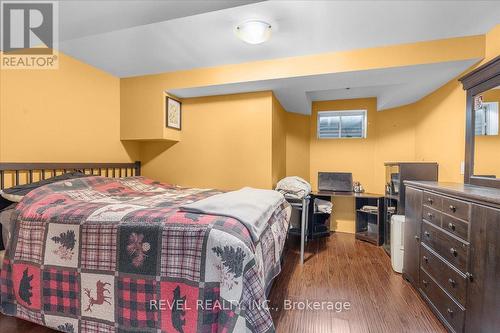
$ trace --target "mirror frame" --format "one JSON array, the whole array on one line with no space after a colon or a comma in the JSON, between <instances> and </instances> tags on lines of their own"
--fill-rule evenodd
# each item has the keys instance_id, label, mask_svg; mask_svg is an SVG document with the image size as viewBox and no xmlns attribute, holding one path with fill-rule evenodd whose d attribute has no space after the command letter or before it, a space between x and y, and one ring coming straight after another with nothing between
<instances>
[{"instance_id":1,"label":"mirror frame","mask_svg":"<svg viewBox=\"0 0 500 333\"><path fill-rule=\"evenodd\" d=\"M495 87L500 86L500 56L497 57L474 70L459 79L462 84L467 96L466 103L466 125L465 162L464 183L481 186L500 188L500 178L491 178L474 176L475 133L475 122L474 97L478 94L486 91Z\"/></svg>"}]
</instances>

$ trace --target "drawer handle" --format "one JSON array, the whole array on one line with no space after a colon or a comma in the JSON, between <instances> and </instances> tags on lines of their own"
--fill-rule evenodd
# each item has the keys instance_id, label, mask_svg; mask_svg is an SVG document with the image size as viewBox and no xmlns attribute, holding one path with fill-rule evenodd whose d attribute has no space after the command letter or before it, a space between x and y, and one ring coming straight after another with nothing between
<instances>
[{"instance_id":1,"label":"drawer handle","mask_svg":"<svg viewBox=\"0 0 500 333\"><path fill-rule=\"evenodd\" d=\"M452 223L450 222L448 225L449 228L453 231L457 230L456 229L456 226Z\"/></svg>"},{"instance_id":2,"label":"drawer handle","mask_svg":"<svg viewBox=\"0 0 500 333\"><path fill-rule=\"evenodd\" d=\"M431 213L429 213L427 214L429 219L432 220L434 215Z\"/></svg>"},{"instance_id":3,"label":"drawer handle","mask_svg":"<svg viewBox=\"0 0 500 333\"><path fill-rule=\"evenodd\" d=\"M447 311L450 316L453 316L454 313L453 310L452 311L449 307L447 310Z\"/></svg>"},{"instance_id":4,"label":"drawer handle","mask_svg":"<svg viewBox=\"0 0 500 333\"><path fill-rule=\"evenodd\" d=\"M423 260L427 263L428 261L428 257L427 256L423 256Z\"/></svg>"},{"instance_id":5,"label":"drawer handle","mask_svg":"<svg viewBox=\"0 0 500 333\"><path fill-rule=\"evenodd\" d=\"M450 248L450 253L454 256L456 257L458 254L458 253L454 248Z\"/></svg>"},{"instance_id":6,"label":"drawer handle","mask_svg":"<svg viewBox=\"0 0 500 333\"><path fill-rule=\"evenodd\" d=\"M453 213L455 213L457 209L454 205L450 205L449 208Z\"/></svg>"},{"instance_id":7,"label":"drawer handle","mask_svg":"<svg viewBox=\"0 0 500 333\"><path fill-rule=\"evenodd\" d=\"M448 281L453 288L456 286L456 281L451 278L449 278Z\"/></svg>"},{"instance_id":8,"label":"drawer handle","mask_svg":"<svg viewBox=\"0 0 500 333\"><path fill-rule=\"evenodd\" d=\"M416 241L419 241L420 239L421 238L417 235L414 236L414 237Z\"/></svg>"},{"instance_id":9,"label":"drawer handle","mask_svg":"<svg viewBox=\"0 0 500 333\"><path fill-rule=\"evenodd\" d=\"M428 283L428 281L424 280L422 280L423 285L426 287L427 287Z\"/></svg>"},{"instance_id":10,"label":"drawer handle","mask_svg":"<svg viewBox=\"0 0 500 333\"><path fill-rule=\"evenodd\" d=\"M424 234L426 237L430 237L430 233L427 231L425 231Z\"/></svg>"},{"instance_id":11,"label":"drawer handle","mask_svg":"<svg viewBox=\"0 0 500 333\"><path fill-rule=\"evenodd\" d=\"M432 205L433 203L433 199L431 198L429 198L427 199L428 203Z\"/></svg>"}]
</instances>

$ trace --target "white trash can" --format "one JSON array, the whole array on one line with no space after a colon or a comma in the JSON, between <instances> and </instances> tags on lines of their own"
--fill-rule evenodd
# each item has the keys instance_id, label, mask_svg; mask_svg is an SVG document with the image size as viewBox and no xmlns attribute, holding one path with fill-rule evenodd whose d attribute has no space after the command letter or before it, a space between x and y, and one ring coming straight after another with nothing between
<instances>
[{"instance_id":1,"label":"white trash can","mask_svg":"<svg viewBox=\"0 0 500 333\"><path fill-rule=\"evenodd\" d=\"M391 258L392 266L393 270L399 273L402 273L404 252L404 230L405 216L401 215L393 215L391 218L391 232L390 236L391 252Z\"/></svg>"}]
</instances>

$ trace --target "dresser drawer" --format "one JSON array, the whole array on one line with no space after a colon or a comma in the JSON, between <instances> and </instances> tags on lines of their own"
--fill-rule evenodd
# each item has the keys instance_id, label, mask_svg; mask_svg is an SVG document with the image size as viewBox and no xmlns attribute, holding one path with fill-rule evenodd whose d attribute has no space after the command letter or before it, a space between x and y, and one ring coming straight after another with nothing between
<instances>
[{"instance_id":1,"label":"dresser drawer","mask_svg":"<svg viewBox=\"0 0 500 333\"><path fill-rule=\"evenodd\" d=\"M447 231L463 239L468 241L469 239L469 223L465 221L458 219L452 217L445 214L443 214L441 220L442 218L442 228Z\"/></svg>"},{"instance_id":2,"label":"dresser drawer","mask_svg":"<svg viewBox=\"0 0 500 333\"><path fill-rule=\"evenodd\" d=\"M443 231L443 230L423 220L422 227L422 234L421 238L422 242L429 246L431 248L437 253L448 261L461 271L465 273L466 271L469 246L468 244Z\"/></svg>"},{"instance_id":3,"label":"dresser drawer","mask_svg":"<svg viewBox=\"0 0 500 333\"><path fill-rule=\"evenodd\" d=\"M470 211L471 207L470 203L445 197L444 196L442 206L443 204L442 211L445 213L456 218L463 219L461 220L469 221Z\"/></svg>"},{"instance_id":4,"label":"dresser drawer","mask_svg":"<svg viewBox=\"0 0 500 333\"><path fill-rule=\"evenodd\" d=\"M452 328L456 332L461 332L463 331L465 316L465 309L463 308L445 293L425 271L421 270L420 274L421 280L421 289L422 291L435 308Z\"/></svg>"},{"instance_id":5,"label":"dresser drawer","mask_svg":"<svg viewBox=\"0 0 500 333\"><path fill-rule=\"evenodd\" d=\"M465 307L466 289L466 278L459 273L442 260L424 245L421 245L420 254L421 252L421 266L428 274L434 278L439 285L443 288L460 303Z\"/></svg>"},{"instance_id":6,"label":"dresser drawer","mask_svg":"<svg viewBox=\"0 0 500 333\"><path fill-rule=\"evenodd\" d=\"M428 206L424 206L423 209L423 219L435 225L440 226L441 226L441 212L438 211Z\"/></svg>"},{"instance_id":7,"label":"dresser drawer","mask_svg":"<svg viewBox=\"0 0 500 333\"><path fill-rule=\"evenodd\" d=\"M443 197L440 196L429 192L424 192L423 204L426 206L431 207L435 209L440 210L442 209L442 201Z\"/></svg>"}]
</instances>

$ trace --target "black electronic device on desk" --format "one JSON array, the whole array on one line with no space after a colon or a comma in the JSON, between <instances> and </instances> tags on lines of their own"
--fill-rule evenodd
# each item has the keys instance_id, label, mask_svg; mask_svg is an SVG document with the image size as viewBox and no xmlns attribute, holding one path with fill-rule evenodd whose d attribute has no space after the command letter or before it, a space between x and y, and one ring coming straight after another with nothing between
<instances>
[{"instance_id":1,"label":"black electronic device on desk","mask_svg":"<svg viewBox=\"0 0 500 333\"><path fill-rule=\"evenodd\" d=\"M338 172L318 172L318 187L319 191L340 192L353 192L353 180L352 173Z\"/></svg>"}]
</instances>

